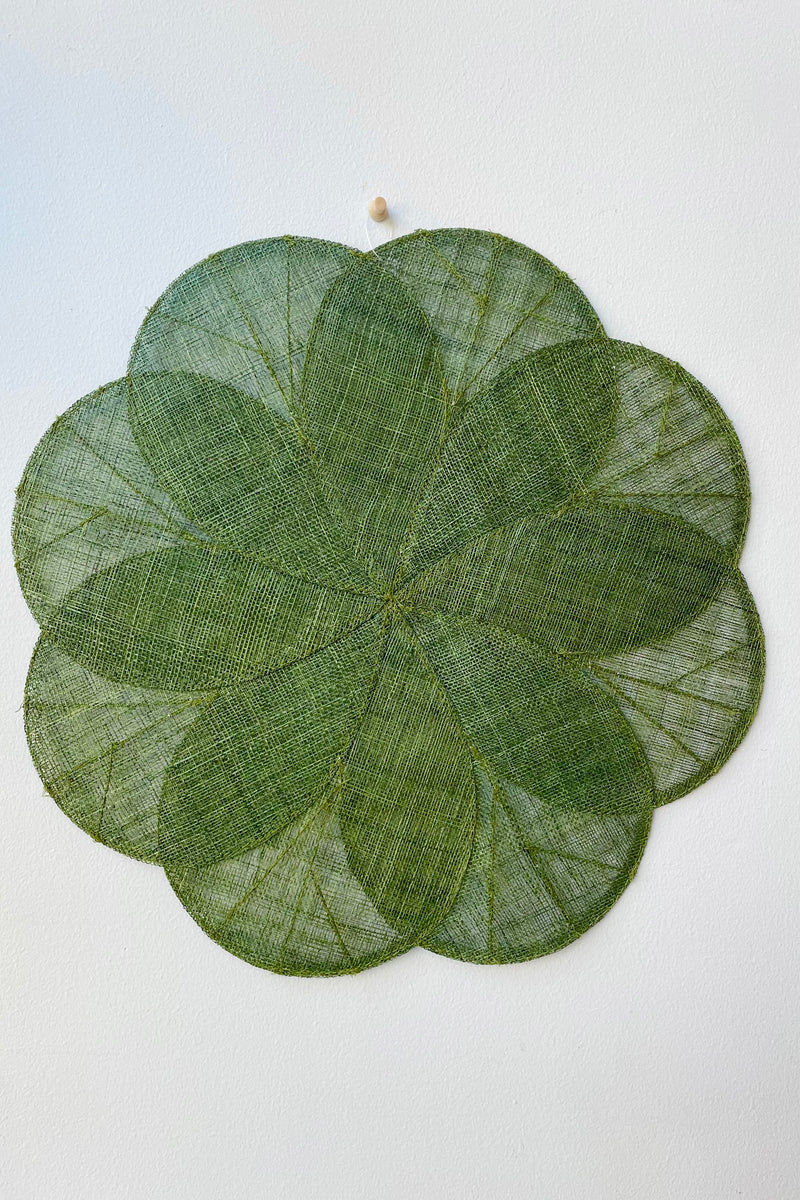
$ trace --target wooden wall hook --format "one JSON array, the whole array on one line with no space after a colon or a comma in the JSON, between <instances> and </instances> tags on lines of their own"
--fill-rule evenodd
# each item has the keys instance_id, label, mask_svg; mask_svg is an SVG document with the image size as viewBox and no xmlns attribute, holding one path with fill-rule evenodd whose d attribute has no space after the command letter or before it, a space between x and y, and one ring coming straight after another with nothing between
<instances>
[{"instance_id":1,"label":"wooden wall hook","mask_svg":"<svg viewBox=\"0 0 800 1200\"><path fill-rule=\"evenodd\" d=\"M371 218L376 222L380 222L386 219L388 215L388 209L386 201L382 196L377 196L370 201L368 205L368 211Z\"/></svg>"}]
</instances>

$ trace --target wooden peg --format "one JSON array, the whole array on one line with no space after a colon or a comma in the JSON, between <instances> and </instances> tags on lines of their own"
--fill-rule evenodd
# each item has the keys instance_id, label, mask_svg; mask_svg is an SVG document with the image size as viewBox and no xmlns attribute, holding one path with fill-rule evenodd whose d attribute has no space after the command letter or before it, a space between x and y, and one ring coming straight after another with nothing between
<instances>
[{"instance_id":1,"label":"wooden peg","mask_svg":"<svg viewBox=\"0 0 800 1200\"><path fill-rule=\"evenodd\" d=\"M386 201L382 196L377 196L370 201L368 205L368 211L371 218L377 222L382 222L388 217L388 209Z\"/></svg>"}]
</instances>

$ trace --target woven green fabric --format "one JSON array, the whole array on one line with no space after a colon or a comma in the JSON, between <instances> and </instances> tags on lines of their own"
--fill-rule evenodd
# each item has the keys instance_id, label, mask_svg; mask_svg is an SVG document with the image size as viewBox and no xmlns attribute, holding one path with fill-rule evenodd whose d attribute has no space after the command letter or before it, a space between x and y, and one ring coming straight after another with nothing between
<instances>
[{"instance_id":1,"label":"woven green fabric","mask_svg":"<svg viewBox=\"0 0 800 1200\"><path fill-rule=\"evenodd\" d=\"M763 637L754 605L737 565L750 506L746 469L738 439L714 398L678 365L648 350L609 339L580 289L538 254L495 234L459 229L415 233L367 254L307 238L269 239L217 253L172 284L149 313L134 345L126 377L77 402L42 438L20 484L13 534L21 585L42 630L28 678L25 708L29 747L48 791L70 818L98 840L128 855L161 864L184 907L210 936L239 957L276 972L324 975L359 971L416 945L477 963L515 962L559 949L597 922L632 880L657 806L686 793L723 765L753 720L764 673Z\"/></svg>"}]
</instances>

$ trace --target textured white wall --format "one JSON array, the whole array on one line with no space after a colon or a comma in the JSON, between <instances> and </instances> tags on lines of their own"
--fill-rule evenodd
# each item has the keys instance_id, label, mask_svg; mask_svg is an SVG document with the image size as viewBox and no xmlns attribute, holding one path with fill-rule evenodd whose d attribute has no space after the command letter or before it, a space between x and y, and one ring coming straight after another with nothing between
<instances>
[{"instance_id":1,"label":"textured white wall","mask_svg":"<svg viewBox=\"0 0 800 1200\"><path fill-rule=\"evenodd\" d=\"M545 960L505 968L472 968L419 951L358 977L328 981L275 978L225 955L184 914L161 873L92 843L47 800L26 752L20 710L26 666L37 631L14 582L8 535L3 540L0 623L2 981L0 1194L10 1200L251 1200L380 1200L545 1197L549 1200L788 1200L798 1195L798 938L800 832L798 487L798 251L800 15L795 0L384 0L137 0L6 0L0 20L0 430L3 530L25 459L50 421L84 392L123 373L128 349L147 307L178 272L216 248L261 236L295 231L366 246L365 201L381 190L396 211L398 230L457 223L495 229L536 247L578 280L612 334L674 356L714 390L739 430L751 468L755 507L743 565L762 613L770 654L766 694L753 731L724 771L692 796L658 812L639 876L608 917L570 948Z\"/></svg>"}]
</instances>

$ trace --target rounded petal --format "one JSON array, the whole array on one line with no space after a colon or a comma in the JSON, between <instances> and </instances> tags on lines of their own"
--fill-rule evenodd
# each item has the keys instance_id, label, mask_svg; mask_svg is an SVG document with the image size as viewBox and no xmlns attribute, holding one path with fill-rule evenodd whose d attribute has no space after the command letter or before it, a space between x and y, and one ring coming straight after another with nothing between
<instances>
[{"instance_id":1,"label":"rounded petal","mask_svg":"<svg viewBox=\"0 0 800 1200\"><path fill-rule=\"evenodd\" d=\"M82 665L119 682L166 689L196 690L254 676L302 656L366 619L377 607L374 598L336 591L278 573L260 561L229 552L187 546L141 554L93 576L65 597L47 631L56 643Z\"/></svg>"},{"instance_id":2,"label":"rounded petal","mask_svg":"<svg viewBox=\"0 0 800 1200\"><path fill-rule=\"evenodd\" d=\"M303 402L308 431L330 491L338 497L355 530L356 547L362 558L375 562L388 582L397 571L421 488L431 468L443 434L446 411L444 387L436 343L424 314L400 281L369 258L362 257L329 288L310 335L303 379Z\"/></svg>"},{"instance_id":3,"label":"rounded petal","mask_svg":"<svg viewBox=\"0 0 800 1200\"><path fill-rule=\"evenodd\" d=\"M424 941L426 946L437 953L477 963L506 963L526 960L561 949L583 933L606 913L632 879L646 844L651 819L649 811L609 813L548 804L535 794L501 781L494 783L481 770L477 829L473 853L456 901L442 924Z\"/></svg>"},{"instance_id":4,"label":"rounded petal","mask_svg":"<svg viewBox=\"0 0 800 1200\"><path fill-rule=\"evenodd\" d=\"M453 611L515 631L548 648L578 654L602 655L650 642L689 622L712 601L732 569L718 544L684 522L659 513L600 503L572 506L552 516L523 520L477 541L470 549L446 560L412 583L409 596L422 607Z\"/></svg>"},{"instance_id":5,"label":"rounded petal","mask_svg":"<svg viewBox=\"0 0 800 1200\"><path fill-rule=\"evenodd\" d=\"M158 861L158 817L164 773L178 744L212 699L209 695L160 691L115 683L82 667L43 635L33 655L26 687L25 718L28 740L34 762L47 790L68 817L97 840L133 858Z\"/></svg>"},{"instance_id":6,"label":"rounded petal","mask_svg":"<svg viewBox=\"0 0 800 1200\"><path fill-rule=\"evenodd\" d=\"M405 284L427 316L439 344L448 389L454 402L462 402L484 387L510 364L545 346L578 338L593 337L603 333L599 319L582 292L566 275L530 248L497 234L471 229L456 228L417 232L377 247L373 254Z\"/></svg>"},{"instance_id":7,"label":"rounded petal","mask_svg":"<svg viewBox=\"0 0 800 1200\"><path fill-rule=\"evenodd\" d=\"M713 396L681 366L645 348L615 341L609 344L616 366L619 407L613 437L598 469L586 487L596 496L672 514L703 530L726 550L734 563L738 561L749 515L750 499L747 470L741 446L732 425Z\"/></svg>"},{"instance_id":8,"label":"rounded petal","mask_svg":"<svg viewBox=\"0 0 800 1200\"><path fill-rule=\"evenodd\" d=\"M408 948L408 944L385 922L350 870L339 825L336 790L332 788L324 798L267 842L234 857L204 866L175 864L167 868L168 879L188 913L223 948L254 965L284 974L321 976L354 973L387 960Z\"/></svg>"},{"instance_id":9,"label":"rounded petal","mask_svg":"<svg viewBox=\"0 0 800 1200\"><path fill-rule=\"evenodd\" d=\"M504 780L539 797L544 803L582 812L613 814L643 813L652 803L652 779L643 751L617 707L601 689L558 656L545 652L519 637L472 620L467 622L449 615L417 615L410 618L424 654L447 695L476 760L494 781Z\"/></svg>"},{"instance_id":10,"label":"rounded petal","mask_svg":"<svg viewBox=\"0 0 800 1200\"><path fill-rule=\"evenodd\" d=\"M161 488L139 452L128 420L127 383L122 379L81 399L55 422L36 447L18 489L14 521L14 545L18 574L27 602L40 624L47 627L66 596L91 576L142 553L169 548L202 545L208 541Z\"/></svg>"},{"instance_id":11,"label":"rounded petal","mask_svg":"<svg viewBox=\"0 0 800 1200\"><path fill-rule=\"evenodd\" d=\"M189 373L175 372L130 375L130 419L140 450L163 487L191 518L219 543L259 557L281 569L321 583L366 589L369 585L367 574L353 560L351 540L317 484L315 460L297 424L268 409L262 401L216 380Z\"/></svg>"},{"instance_id":12,"label":"rounded petal","mask_svg":"<svg viewBox=\"0 0 800 1200\"><path fill-rule=\"evenodd\" d=\"M534 957L565 946L602 916L632 878L645 843L651 820L652 780L642 751L624 719L601 690L557 659L514 636L473 622L418 614L411 618L427 659L442 684L470 744L479 783L478 822L472 856L456 901L441 925L425 938L425 945L438 952L477 962L510 962Z\"/></svg>"},{"instance_id":13,"label":"rounded petal","mask_svg":"<svg viewBox=\"0 0 800 1200\"><path fill-rule=\"evenodd\" d=\"M160 821L159 850L161 861L203 865L237 856L273 836L316 803L337 772L340 759L346 755L359 727L375 676L382 637L380 619L372 619L355 632L296 663L243 686L221 692L177 748L164 778Z\"/></svg>"},{"instance_id":14,"label":"rounded petal","mask_svg":"<svg viewBox=\"0 0 800 1200\"><path fill-rule=\"evenodd\" d=\"M469 751L445 693L400 621L390 631L380 673L346 765L341 810L341 826L351 869L383 918L404 936L419 938L440 920L452 904L469 858L475 827L475 783Z\"/></svg>"},{"instance_id":15,"label":"rounded petal","mask_svg":"<svg viewBox=\"0 0 800 1200\"><path fill-rule=\"evenodd\" d=\"M355 251L337 243L305 238L281 237L245 243L223 250L189 269L169 286L151 310L138 335L130 358L129 373L134 376L165 372L187 372L211 379L251 396L288 421L298 412L303 361L309 332L327 288L354 260Z\"/></svg>"},{"instance_id":16,"label":"rounded petal","mask_svg":"<svg viewBox=\"0 0 800 1200\"><path fill-rule=\"evenodd\" d=\"M315 482L316 470L303 429L300 386L309 331L329 285L353 263L355 252L337 243L289 237L246 243L225 250L196 265L171 284L145 319L131 354L129 372L136 437L144 456L167 491L220 541L246 551L260 553L281 568L332 584L365 585L365 573L352 558L351 538Z\"/></svg>"},{"instance_id":17,"label":"rounded petal","mask_svg":"<svg viewBox=\"0 0 800 1200\"><path fill-rule=\"evenodd\" d=\"M642 745L655 780L655 804L663 804L686 794L721 768L742 740L757 711L764 677L764 639L755 605L740 572L733 570L712 602L691 621L666 638L631 651L590 661L585 667L615 701Z\"/></svg>"},{"instance_id":18,"label":"rounded petal","mask_svg":"<svg viewBox=\"0 0 800 1200\"><path fill-rule=\"evenodd\" d=\"M412 558L412 569L420 570L482 535L527 515L549 511L581 491L598 462L612 431L617 405L614 367L606 338L568 343L544 349L514 364L456 418L416 521L418 542Z\"/></svg>"}]
</instances>

